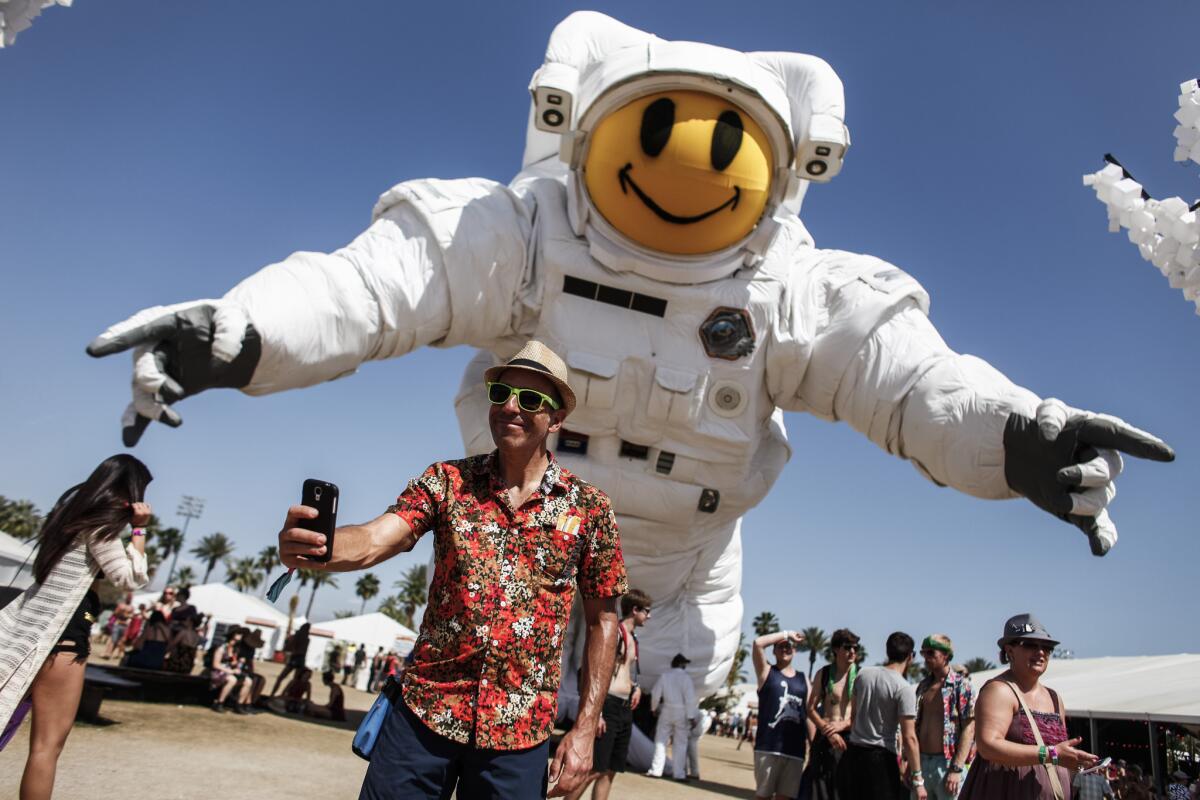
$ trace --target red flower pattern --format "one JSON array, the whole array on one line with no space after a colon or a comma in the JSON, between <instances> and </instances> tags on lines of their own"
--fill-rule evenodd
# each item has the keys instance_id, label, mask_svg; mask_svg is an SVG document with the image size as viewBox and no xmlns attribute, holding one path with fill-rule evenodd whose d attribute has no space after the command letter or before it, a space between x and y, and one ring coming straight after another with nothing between
<instances>
[{"instance_id":1,"label":"red flower pattern","mask_svg":"<svg viewBox=\"0 0 1200 800\"><path fill-rule=\"evenodd\" d=\"M561 466L552 456L539 488L520 509L513 509L500 477L497 451L490 454L432 465L404 491L391 508L419 534L434 530L434 576L411 667L404 673L403 694L406 705L437 734L484 749L513 750L535 746L550 736L555 718L562 649L576 585L586 598L616 597L627 592L627 579L615 517L608 497Z\"/></svg>"}]
</instances>

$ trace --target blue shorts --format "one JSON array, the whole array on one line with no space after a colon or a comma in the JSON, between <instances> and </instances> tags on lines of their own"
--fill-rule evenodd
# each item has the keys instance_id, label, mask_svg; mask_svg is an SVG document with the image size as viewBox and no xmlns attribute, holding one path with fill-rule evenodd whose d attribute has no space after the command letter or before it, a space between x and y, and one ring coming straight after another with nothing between
<instances>
[{"instance_id":1,"label":"blue shorts","mask_svg":"<svg viewBox=\"0 0 1200 800\"><path fill-rule=\"evenodd\" d=\"M401 700L387 717L379 734L360 793L360 800L407 800L418 798L450 799L457 788L459 798L545 798L547 790L549 741L524 750L486 750L459 743L433 732Z\"/></svg>"}]
</instances>

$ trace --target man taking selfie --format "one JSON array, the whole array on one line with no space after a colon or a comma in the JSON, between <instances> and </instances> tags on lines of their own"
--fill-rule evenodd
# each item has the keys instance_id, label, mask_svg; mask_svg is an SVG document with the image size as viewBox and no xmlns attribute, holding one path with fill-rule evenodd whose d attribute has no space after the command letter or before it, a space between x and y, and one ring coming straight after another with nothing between
<instances>
[{"instance_id":1,"label":"man taking selfie","mask_svg":"<svg viewBox=\"0 0 1200 800\"><path fill-rule=\"evenodd\" d=\"M293 505L278 539L281 559L287 566L343 571L366 569L413 547L422 534L433 530L435 563L428 604L398 702L381 729L359 797L369 800L450 797L456 787L460 797L542 798L553 781L555 796L571 792L589 775L599 716L613 670L617 630L616 600L628 589L615 518L608 497L558 464L544 445L549 434L558 431L576 403L563 361L541 342L529 341L512 359L485 372L491 433L497 449L490 454L434 464L408 486L388 512L368 523L336 528L328 563L306 560L326 555L325 536L296 526L319 515L315 508ZM547 776L548 740L555 716L562 649L576 585L582 595L587 634L577 723L559 744Z\"/></svg>"}]
</instances>

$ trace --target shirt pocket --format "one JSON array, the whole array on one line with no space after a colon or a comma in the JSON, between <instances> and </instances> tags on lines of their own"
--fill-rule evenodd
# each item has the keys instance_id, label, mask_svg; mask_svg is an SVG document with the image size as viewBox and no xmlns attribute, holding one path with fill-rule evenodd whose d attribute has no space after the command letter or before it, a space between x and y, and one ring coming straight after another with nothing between
<instances>
[{"instance_id":1,"label":"shirt pocket","mask_svg":"<svg viewBox=\"0 0 1200 800\"><path fill-rule=\"evenodd\" d=\"M583 529L582 518L575 514L563 513L557 520L538 529L535 537L533 557L534 563L544 588L553 589L564 589L573 582L576 576Z\"/></svg>"}]
</instances>

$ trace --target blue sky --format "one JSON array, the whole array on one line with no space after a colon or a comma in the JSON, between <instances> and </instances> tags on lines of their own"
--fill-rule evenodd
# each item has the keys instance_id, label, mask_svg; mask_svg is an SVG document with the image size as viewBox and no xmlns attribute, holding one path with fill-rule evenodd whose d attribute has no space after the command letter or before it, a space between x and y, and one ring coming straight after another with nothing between
<instances>
[{"instance_id":1,"label":"blue sky","mask_svg":"<svg viewBox=\"0 0 1200 800\"><path fill-rule=\"evenodd\" d=\"M659 35L752 50L795 50L824 56L844 79L853 144L840 177L809 192L803 216L819 245L870 253L909 270L933 296L931 318L954 349L981 356L1036 393L1119 415L1166 438L1180 453L1174 465L1130 463L1112 510L1122 540L1106 559L1092 558L1081 535L1022 501L984 502L939 489L847 427L793 414L787 420L796 453L770 497L744 521L746 618L769 608L789 626L853 627L877 657L890 630L950 633L962 657L995 656L993 643L1006 616L1032 610L1079 656L1197 652L1194 496L1200 318L1122 236L1106 234L1104 209L1080 183L1110 150L1156 195L1198 195L1197 168L1171 162L1177 84L1200 73L1194 38L1200 11L1194 3L954 4L914 1L897 3L599 3L589 6ZM129 359L91 360L82 348L102 328L145 306L221 295L239 279L295 250L332 250L364 228L376 196L391 185L410 178L484 176L506 182L519 168L527 110L526 86L554 24L576 5L546 3L413 5L366 0L344 4L267 1L79 3L49 10L0 57L0 342L0 495L31 498L44 509L102 458L121 449L118 419L128 399ZM150 497L168 523L182 493L208 500L188 538L222 530L248 555L271 542L304 477L324 477L342 486L342 520L372 518L426 463L461 453L451 402L468 350L425 350L321 387L256 399L223 390L182 402L183 428L153 427L135 451L157 474ZM316 599L317 618L357 606L350 574ZM430 553L427 543L377 570L386 586Z\"/></svg>"}]
</instances>

